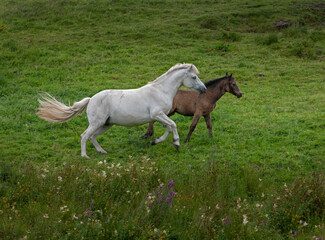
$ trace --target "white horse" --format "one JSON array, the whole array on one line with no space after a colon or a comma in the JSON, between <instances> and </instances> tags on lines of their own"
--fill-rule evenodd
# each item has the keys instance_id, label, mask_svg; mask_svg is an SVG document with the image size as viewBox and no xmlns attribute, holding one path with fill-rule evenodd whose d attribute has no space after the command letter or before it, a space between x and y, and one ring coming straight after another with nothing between
<instances>
[{"instance_id":1,"label":"white horse","mask_svg":"<svg viewBox=\"0 0 325 240\"><path fill-rule=\"evenodd\" d=\"M192 64L177 64L171 68L164 74L155 80L140 88L127 90L104 90L96 94L92 98L87 97L75 103L71 106L67 106L59 102L50 95L43 97L43 100L38 100L41 106L38 110L39 117L47 121L54 122L64 122L81 113L87 106L87 114L89 125L85 132L81 136L81 156L89 158L86 153L86 143L89 138L99 153L107 153L97 142L96 137L106 131L114 125L129 126L135 126L144 124L153 121L157 121L166 126L167 130L161 137L153 140L152 145L156 144L165 140L170 133L173 132L173 144L177 150L179 146L179 137L176 125L167 115L172 107L173 99L177 91L181 85L202 93L206 93L206 87L197 76L199 70Z\"/></svg>"}]
</instances>

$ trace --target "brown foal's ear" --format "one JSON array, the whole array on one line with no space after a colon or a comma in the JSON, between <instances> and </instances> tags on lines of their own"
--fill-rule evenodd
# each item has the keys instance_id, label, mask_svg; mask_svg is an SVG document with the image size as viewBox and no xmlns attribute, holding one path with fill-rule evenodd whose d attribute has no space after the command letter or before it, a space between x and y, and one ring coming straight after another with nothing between
<instances>
[{"instance_id":1,"label":"brown foal's ear","mask_svg":"<svg viewBox=\"0 0 325 240\"><path fill-rule=\"evenodd\" d=\"M232 72L231 75L229 77L231 80L232 76Z\"/></svg>"}]
</instances>

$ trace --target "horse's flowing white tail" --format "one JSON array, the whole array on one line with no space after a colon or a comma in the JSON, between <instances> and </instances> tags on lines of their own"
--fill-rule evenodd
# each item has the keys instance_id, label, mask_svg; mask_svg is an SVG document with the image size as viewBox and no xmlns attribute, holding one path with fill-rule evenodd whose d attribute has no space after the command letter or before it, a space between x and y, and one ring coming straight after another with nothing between
<instances>
[{"instance_id":1,"label":"horse's flowing white tail","mask_svg":"<svg viewBox=\"0 0 325 240\"><path fill-rule=\"evenodd\" d=\"M88 103L90 99L89 97L85 98L80 101L75 103L71 106L67 106L64 104L58 101L53 97L51 95L47 94L47 96L43 96L43 100L37 99L41 106L38 109L38 116L43 119L50 122L64 122L69 120L73 117L82 113L88 104Z\"/></svg>"}]
</instances>

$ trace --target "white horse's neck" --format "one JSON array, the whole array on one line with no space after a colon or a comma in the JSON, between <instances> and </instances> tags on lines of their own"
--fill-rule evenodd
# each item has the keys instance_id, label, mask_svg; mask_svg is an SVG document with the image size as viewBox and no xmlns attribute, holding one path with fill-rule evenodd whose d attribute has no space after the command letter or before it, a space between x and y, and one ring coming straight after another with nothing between
<instances>
[{"instance_id":1,"label":"white horse's neck","mask_svg":"<svg viewBox=\"0 0 325 240\"><path fill-rule=\"evenodd\" d=\"M160 88L161 91L170 96L171 96L173 99L176 94L176 93L182 84L184 80L186 70L182 69L182 70L175 71L166 75L162 76L158 81L158 79L151 84L153 84Z\"/></svg>"}]
</instances>

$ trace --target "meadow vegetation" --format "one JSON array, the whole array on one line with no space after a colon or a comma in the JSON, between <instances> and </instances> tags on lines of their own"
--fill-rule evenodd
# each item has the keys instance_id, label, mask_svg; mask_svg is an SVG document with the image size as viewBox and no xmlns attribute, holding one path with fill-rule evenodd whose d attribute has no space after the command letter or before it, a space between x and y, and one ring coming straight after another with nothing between
<instances>
[{"instance_id":1,"label":"meadow vegetation","mask_svg":"<svg viewBox=\"0 0 325 240\"><path fill-rule=\"evenodd\" d=\"M325 74L324 59L325 43L324 16L325 6L322 1L300 0L225 1L199 0L160 1L70 0L1 0L0 8L0 239L318 239L325 237L325 129ZM175 151L170 135L165 142L152 147L150 140L141 139L147 126L129 128L114 127L97 139L108 155L98 154L90 142L87 146L88 160L80 157L80 135L88 125L85 113L64 124L51 124L36 117L39 93L48 92L64 103L72 103L105 89L127 89L140 87L164 73L175 63L194 63L201 72L199 76L203 82L232 73L244 96L238 99L228 93L221 98L212 114L213 134L211 139L202 118L188 143L184 143L192 118L175 114L172 118L177 124L181 142L180 151ZM161 136L166 129L157 123L154 137Z\"/></svg>"}]
</instances>

